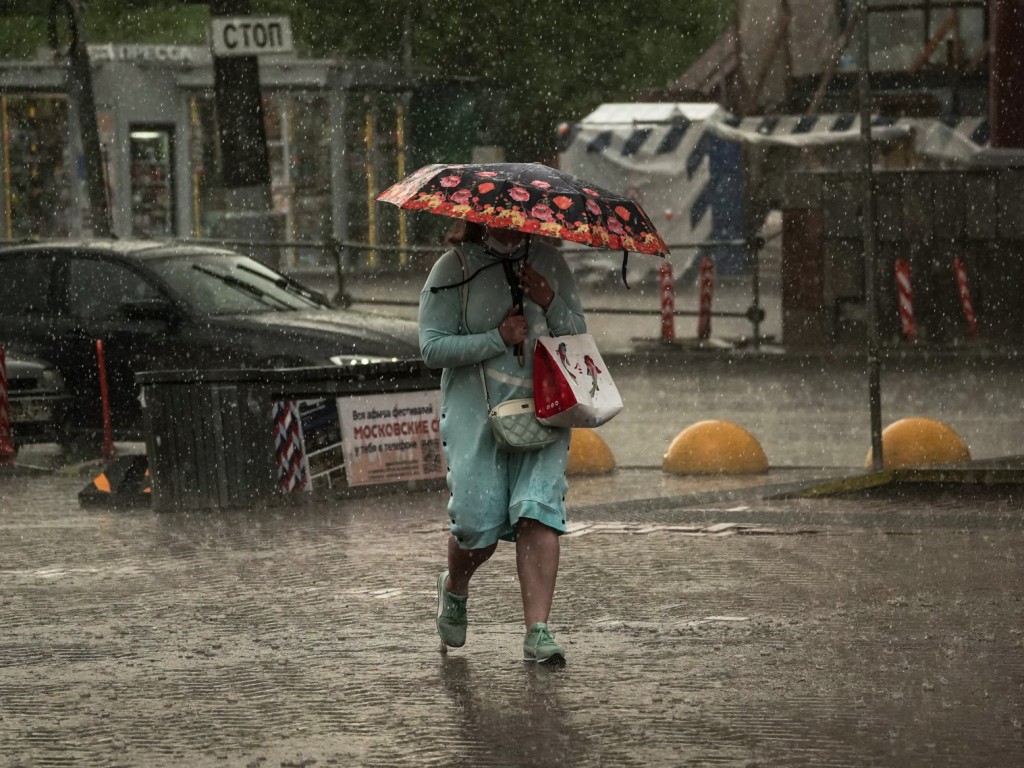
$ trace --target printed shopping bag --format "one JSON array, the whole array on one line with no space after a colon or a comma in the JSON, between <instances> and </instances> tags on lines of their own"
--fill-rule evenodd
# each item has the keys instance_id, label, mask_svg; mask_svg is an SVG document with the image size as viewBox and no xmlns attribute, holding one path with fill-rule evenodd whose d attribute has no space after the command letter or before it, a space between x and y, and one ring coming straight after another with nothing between
<instances>
[{"instance_id":1,"label":"printed shopping bag","mask_svg":"<svg viewBox=\"0 0 1024 768\"><path fill-rule=\"evenodd\" d=\"M540 422L551 426L574 427L596 427L608 421L622 410L623 404L619 393L591 335L581 334L561 337L538 337L534 353L534 396L536 417Z\"/></svg>"}]
</instances>

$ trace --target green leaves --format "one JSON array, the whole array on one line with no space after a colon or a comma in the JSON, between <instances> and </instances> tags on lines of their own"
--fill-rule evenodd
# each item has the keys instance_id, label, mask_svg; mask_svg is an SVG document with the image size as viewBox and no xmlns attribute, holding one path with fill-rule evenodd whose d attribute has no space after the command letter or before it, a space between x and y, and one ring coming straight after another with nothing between
<instances>
[{"instance_id":1,"label":"green leaves","mask_svg":"<svg viewBox=\"0 0 1024 768\"><path fill-rule=\"evenodd\" d=\"M365 0L251 0L253 15L289 15L300 54L312 57L391 60L399 69L408 58L413 73L428 78L474 79L479 95L477 103L491 106L482 117L480 142L504 145L507 159L521 161L549 159L555 153L557 124L579 119L603 102L640 100L645 92L673 81L727 28L732 10L731 0L614 0L518 0L514 3L476 0L380 0L368 5ZM110 42L204 44L209 16L208 6L152 0L91 0L87 7L86 30L90 43ZM0 37L10 55L26 56L47 43L43 18L17 20Z\"/></svg>"}]
</instances>

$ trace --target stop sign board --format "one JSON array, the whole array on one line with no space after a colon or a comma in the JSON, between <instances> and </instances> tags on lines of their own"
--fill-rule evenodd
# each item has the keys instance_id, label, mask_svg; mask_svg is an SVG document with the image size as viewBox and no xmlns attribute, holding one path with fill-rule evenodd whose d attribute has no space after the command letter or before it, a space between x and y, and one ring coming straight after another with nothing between
<instances>
[{"instance_id":1,"label":"stop sign board","mask_svg":"<svg viewBox=\"0 0 1024 768\"><path fill-rule=\"evenodd\" d=\"M213 17L210 22L211 47L215 56L252 56L265 54L289 53L294 51L290 18L286 16L264 17L244 16L246 17Z\"/></svg>"}]
</instances>

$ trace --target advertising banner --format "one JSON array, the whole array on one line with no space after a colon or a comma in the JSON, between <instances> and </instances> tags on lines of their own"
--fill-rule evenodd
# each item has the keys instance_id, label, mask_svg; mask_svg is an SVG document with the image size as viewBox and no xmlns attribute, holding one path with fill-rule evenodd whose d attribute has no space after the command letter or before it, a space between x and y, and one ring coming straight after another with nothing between
<instances>
[{"instance_id":1,"label":"advertising banner","mask_svg":"<svg viewBox=\"0 0 1024 768\"><path fill-rule=\"evenodd\" d=\"M347 480L350 486L440 478L444 477L446 469L440 439L440 393L436 390L419 391L338 398L337 403Z\"/></svg>"}]
</instances>

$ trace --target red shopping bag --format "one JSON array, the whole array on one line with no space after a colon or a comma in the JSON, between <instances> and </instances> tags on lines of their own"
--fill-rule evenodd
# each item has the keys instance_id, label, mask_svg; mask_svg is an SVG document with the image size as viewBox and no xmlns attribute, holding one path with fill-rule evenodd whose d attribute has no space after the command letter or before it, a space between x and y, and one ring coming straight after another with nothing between
<instances>
[{"instance_id":1,"label":"red shopping bag","mask_svg":"<svg viewBox=\"0 0 1024 768\"><path fill-rule=\"evenodd\" d=\"M596 427L608 421L622 410L623 404L619 393L591 335L581 334L561 337L539 337L535 344L533 373L535 414L540 422L551 426L574 427Z\"/></svg>"}]
</instances>

